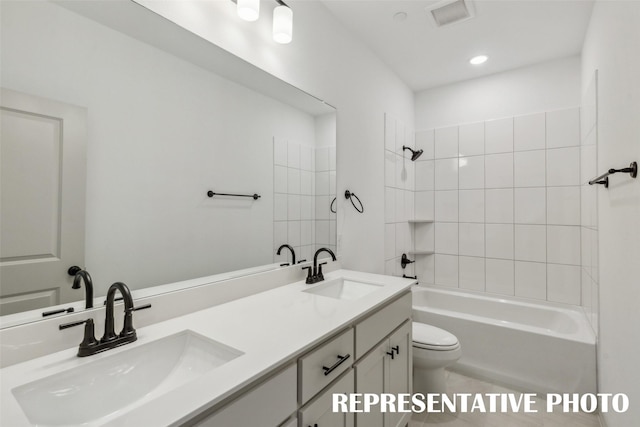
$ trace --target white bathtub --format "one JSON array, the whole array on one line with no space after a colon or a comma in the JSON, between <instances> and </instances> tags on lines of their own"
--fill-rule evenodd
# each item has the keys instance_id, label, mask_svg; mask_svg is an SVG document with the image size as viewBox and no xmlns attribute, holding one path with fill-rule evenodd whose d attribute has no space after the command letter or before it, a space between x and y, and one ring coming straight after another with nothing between
<instances>
[{"instance_id":1,"label":"white bathtub","mask_svg":"<svg viewBox=\"0 0 640 427\"><path fill-rule=\"evenodd\" d=\"M535 303L519 300L454 291L413 286L413 321L434 325L455 334L461 343L463 356L451 369L467 374L496 381L522 390L540 393L563 392L596 393L596 359L595 336L582 309L544 302Z\"/></svg>"}]
</instances>

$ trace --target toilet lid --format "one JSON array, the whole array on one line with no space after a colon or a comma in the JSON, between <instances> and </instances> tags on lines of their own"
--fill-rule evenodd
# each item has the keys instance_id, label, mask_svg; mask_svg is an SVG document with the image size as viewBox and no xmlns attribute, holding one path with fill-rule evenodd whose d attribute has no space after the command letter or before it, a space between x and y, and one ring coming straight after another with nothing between
<instances>
[{"instance_id":1,"label":"toilet lid","mask_svg":"<svg viewBox=\"0 0 640 427\"><path fill-rule=\"evenodd\" d=\"M413 341L413 345L420 348L431 349L451 349L457 347L459 344L458 340L456 336L442 329L429 325L417 322L413 322L412 325Z\"/></svg>"}]
</instances>

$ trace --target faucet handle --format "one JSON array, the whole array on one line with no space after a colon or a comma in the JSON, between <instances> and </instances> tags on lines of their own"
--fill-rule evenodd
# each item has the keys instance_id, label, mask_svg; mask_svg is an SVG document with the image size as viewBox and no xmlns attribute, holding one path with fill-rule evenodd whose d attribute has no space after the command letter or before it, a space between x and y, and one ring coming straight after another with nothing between
<instances>
[{"instance_id":1,"label":"faucet handle","mask_svg":"<svg viewBox=\"0 0 640 427\"><path fill-rule=\"evenodd\" d=\"M95 337L94 322L92 318L87 318L89 319L59 325L60 330L85 324L84 335L83 341L80 343L79 348L78 355L82 357L92 353L87 353L87 350L99 344L99 343Z\"/></svg>"}]
</instances>

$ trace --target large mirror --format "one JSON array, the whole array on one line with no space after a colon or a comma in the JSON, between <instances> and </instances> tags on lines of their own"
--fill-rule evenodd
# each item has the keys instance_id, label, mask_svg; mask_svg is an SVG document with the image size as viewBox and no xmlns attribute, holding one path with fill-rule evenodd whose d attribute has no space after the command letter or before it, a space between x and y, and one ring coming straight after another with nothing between
<instances>
[{"instance_id":1,"label":"large mirror","mask_svg":"<svg viewBox=\"0 0 640 427\"><path fill-rule=\"evenodd\" d=\"M279 245L288 244L296 251L297 260L309 259L318 247L336 248L336 222L330 206L335 194L335 110L327 104L292 87L130 1L1 1L1 9L2 163L2 222L0 310L4 320L21 312L23 321L34 321L51 306L84 308L85 289L70 289L73 281L67 270L73 265L86 269L93 278L94 297L104 296L110 283L123 280L135 293L167 290L161 285L203 277L221 278L275 268L292 261L288 250L276 255ZM217 194L259 195L258 199Z\"/></svg>"}]
</instances>

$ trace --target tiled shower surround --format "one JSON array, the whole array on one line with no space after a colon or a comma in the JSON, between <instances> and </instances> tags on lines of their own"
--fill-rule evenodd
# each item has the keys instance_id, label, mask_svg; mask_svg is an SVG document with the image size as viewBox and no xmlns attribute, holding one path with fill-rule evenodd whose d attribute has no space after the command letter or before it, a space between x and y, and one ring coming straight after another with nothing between
<instances>
[{"instance_id":1,"label":"tiled shower surround","mask_svg":"<svg viewBox=\"0 0 640 427\"><path fill-rule=\"evenodd\" d=\"M303 259L311 260L316 249L326 246L336 252L336 214L330 212L330 204L335 195L335 147L313 147L308 145L274 139L274 261L291 261L288 249L279 256L275 252L279 246L286 243L294 247L298 261Z\"/></svg>"},{"instance_id":2,"label":"tiled shower surround","mask_svg":"<svg viewBox=\"0 0 640 427\"><path fill-rule=\"evenodd\" d=\"M580 108L573 108L415 132L415 146L425 151L415 163L415 179L412 193L410 183L402 183L404 190L391 191L390 180L386 182L385 202L390 205L389 197L404 197L402 215L394 217L395 235L391 236L387 217L386 242L395 239L394 254L400 252L398 242L408 251L418 252L411 259L415 258L414 271L407 270L406 274L416 274L421 283L580 305L582 301L581 289ZM407 212L409 194L414 195L414 212ZM386 167L391 166L389 144L385 145ZM387 273L400 274L399 265L387 266ZM409 219L434 221L408 224ZM387 260L392 251L387 247ZM435 254L419 254L431 250Z\"/></svg>"}]
</instances>

